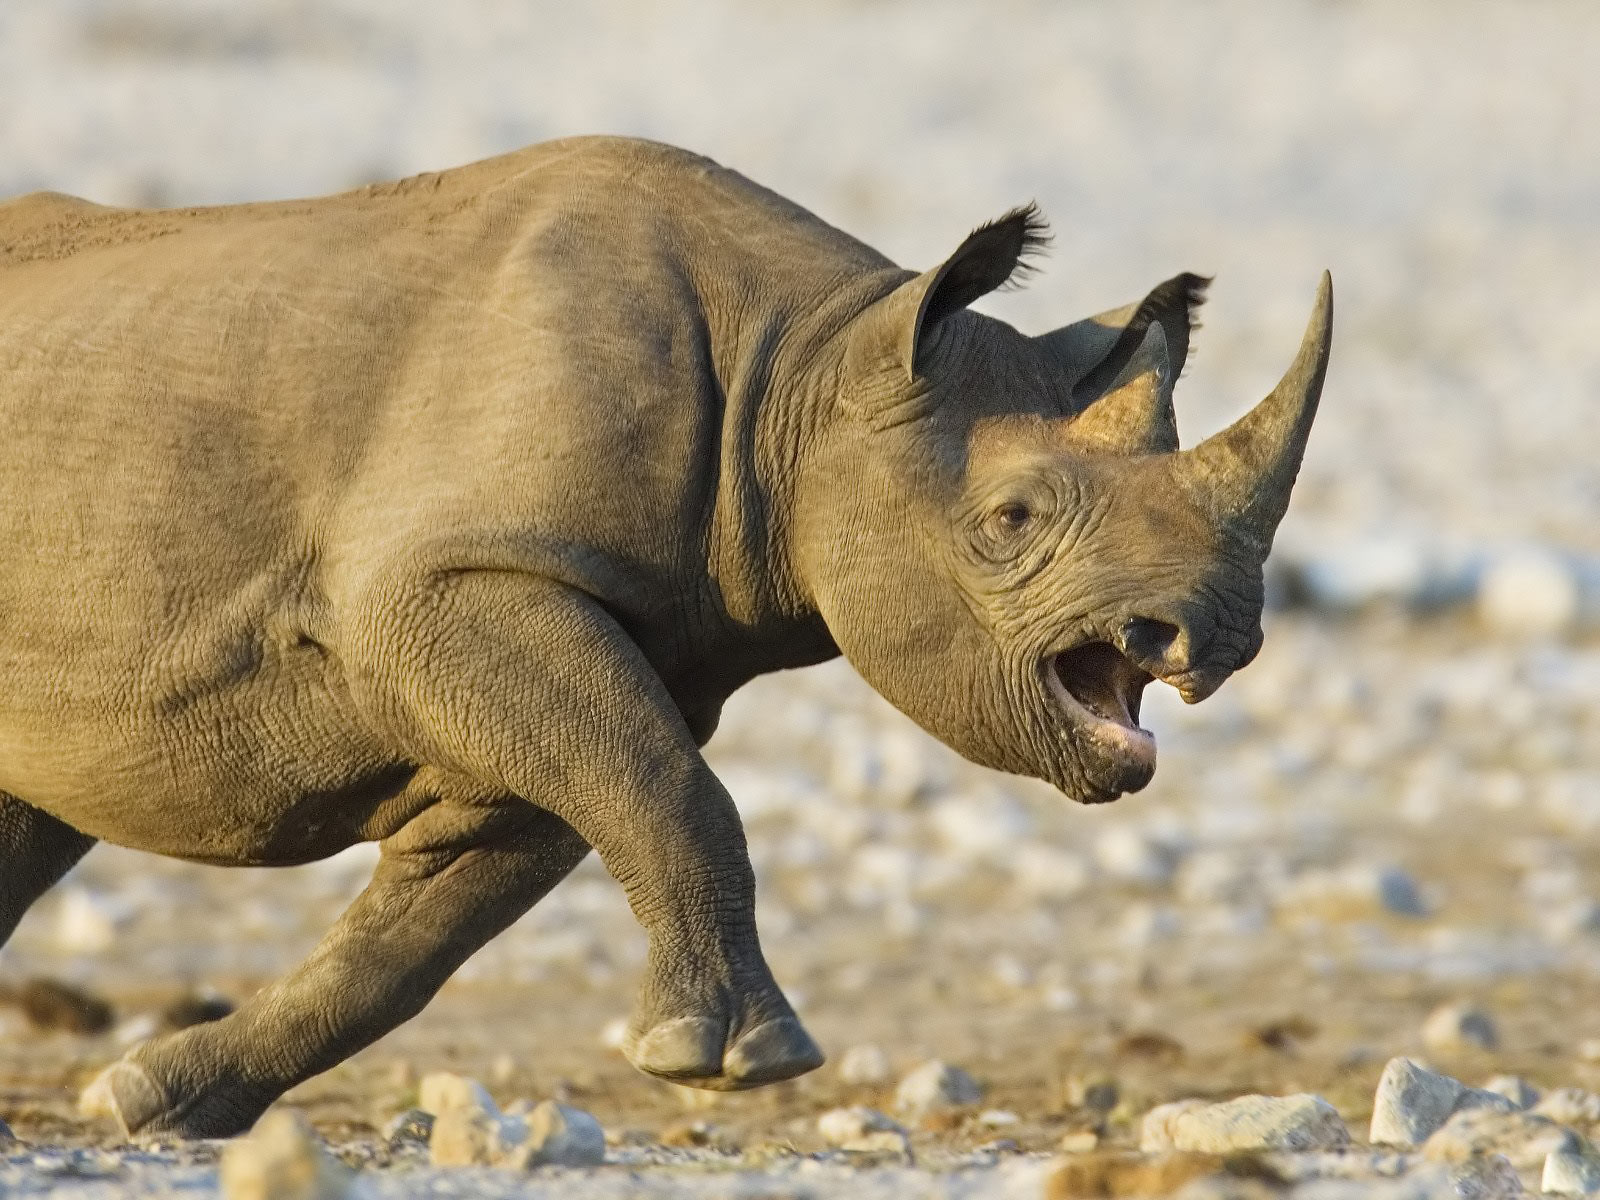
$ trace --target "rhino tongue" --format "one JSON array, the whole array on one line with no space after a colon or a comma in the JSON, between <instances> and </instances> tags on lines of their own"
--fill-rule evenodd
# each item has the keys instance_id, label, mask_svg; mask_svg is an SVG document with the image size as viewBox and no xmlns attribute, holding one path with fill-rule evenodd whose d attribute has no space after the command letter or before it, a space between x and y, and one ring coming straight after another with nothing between
<instances>
[{"instance_id":1,"label":"rhino tongue","mask_svg":"<svg viewBox=\"0 0 1600 1200\"><path fill-rule=\"evenodd\" d=\"M1105 641L1086 644L1061 653L1056 658L1055 669L1061 684L1076 701L1096 716L1129 729L1136 729L1143 688L1152 678L1137 667L1115 647Z\"/></svg>"}]
</instances>

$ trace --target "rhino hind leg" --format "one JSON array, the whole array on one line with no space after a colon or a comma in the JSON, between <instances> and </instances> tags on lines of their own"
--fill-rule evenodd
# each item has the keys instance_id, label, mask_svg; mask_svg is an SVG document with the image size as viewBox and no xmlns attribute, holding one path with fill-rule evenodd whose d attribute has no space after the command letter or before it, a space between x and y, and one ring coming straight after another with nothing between
<instances>
[{"instance_id":1,"label":"rhino hind leg","mask_svg":"<svg viewBox=\"0 0 1600 1200\"><path fill-rule=\"evenodd\" d=\"M79 1098L83 1115L114 1119L126 1136L226 1137L244 1132L277 1097L301 1081L330 1068L417 1014L465 959L530 908L579 863L590 848L563 821L511 797L498 805L435 804L382 845L383 854L373 879L302 966L256 995L226 1018L142 1043L99 1075Z\"/></svg>"},{"instance_id":2,"label":"rhino hind leg","mask_svg":"<svg viewBox=\"0 0 1600 1200\"><path fill-rule=\"evenodd\" d=\"M95 843L95 839L73 829L57 819L5 793L0 793L0 946L4 945L29 907L64 875Z\"/></svg>"}]
</instances>

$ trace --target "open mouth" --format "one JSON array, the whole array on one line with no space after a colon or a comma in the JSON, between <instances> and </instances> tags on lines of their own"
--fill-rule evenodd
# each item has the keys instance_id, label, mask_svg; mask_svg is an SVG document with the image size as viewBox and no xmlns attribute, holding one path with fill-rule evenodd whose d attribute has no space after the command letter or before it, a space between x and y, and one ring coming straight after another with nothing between
<instances>
[{"instance_id":1,"label":"open mouth","mask_svg":"<svg viewBox=\"0 0 1600 1200\"><path fill-rule=\"evenodd\" d=\"M1054 655L1049 662L1046 673L1051 692L1087 736L1129 769L1152 769L1155 758L1155 738L1137 724L1143 690L1154 679L1109 642L1089 642Z\"/></svg>"}]
</instances>

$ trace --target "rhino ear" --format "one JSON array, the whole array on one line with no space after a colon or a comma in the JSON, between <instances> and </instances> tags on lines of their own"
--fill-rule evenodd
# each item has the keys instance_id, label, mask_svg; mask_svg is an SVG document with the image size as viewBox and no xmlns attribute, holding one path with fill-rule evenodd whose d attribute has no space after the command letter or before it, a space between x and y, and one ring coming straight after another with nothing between
<instances>
[{"instance_id":1,"label":"rhino ear","mask_svg":"<svg viewBox=\"0 0 1600 1200\"><path fill-rule=\"evenodd\" d=\"M1172 379L1177 377L1185 365L1192 331L1199 327L1196 315L1212 279L1185 272L1158 285L1143 300L1068 325L1034 339L1057 367L1079 412L1116 385L1138 353L1152 325L1161 325Z\"/></svg>"},{"instance_id":2,"label":"rhino ear","mask_svg":"<svg viewBox=\"0 0 1600 1200\"><path fill-rule=\"evenodd\" d=\"M1043 250L1049 240L1047 224L1036 206L1030 203L974 230L941 266L913 277L867 311L868 339L876 355L892 355L903 367L908 378L915 375L919 351L928 333L943 319L993 291L1016 283L1033 269L1027 259Z\"/></svg>"},{"instance_id":3,"label":"rhino ear","mask_svg":"<svg viewBox=\"0 0 1600 1200\"><path fill-rule=\"evenodd\" d=\"M1118 455L1146 455L1174 452L1179 446L1172 396L1173 371L1170 364L1163 324L1152 321L1135 351L1109 389L1065 425L1065 442L1074 449L1084 453Z\"/></svg>"}]
</instances>

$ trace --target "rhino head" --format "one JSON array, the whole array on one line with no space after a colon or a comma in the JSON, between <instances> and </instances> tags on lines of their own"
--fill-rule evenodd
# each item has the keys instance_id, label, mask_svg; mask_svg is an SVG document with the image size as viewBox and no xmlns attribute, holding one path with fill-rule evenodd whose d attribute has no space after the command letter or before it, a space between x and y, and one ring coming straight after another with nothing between
<instances>
[{"instance_id":1,"label":"rhino head","mask_svg":"<svg viewBox=\"0 0 1600 1200\"><path fill-rule=\"evenodd\" d=\"M965 306L1029 269L1024 257L1044 242L1043 222L1030 206L979 229L940 267L904 280L858 315L843 336L834 414L802 474L798 560L807 588L841 651L880 693L943 742L982 765L1046 780L1079 802L1104 802L1147 785L1155 769L1155 739L1138 725L1141 692L1154 679L1173 685L1189 703L1202 700L1255 656L1262 642L1263 565L1299 468L1322 386L1331 338L1331 283L1325 273L1299 353L1276 389L1237 422L1191 449L1179 449L1171 395L1207 280L1186 274L1161 285L1141 303L1031 338Z\"/></svg>"}]
</instances>

